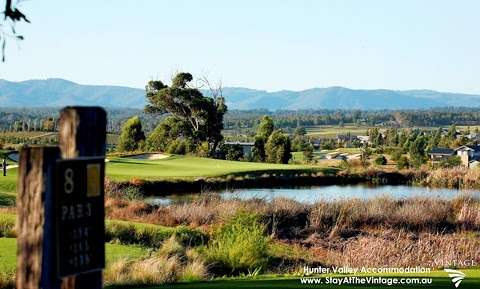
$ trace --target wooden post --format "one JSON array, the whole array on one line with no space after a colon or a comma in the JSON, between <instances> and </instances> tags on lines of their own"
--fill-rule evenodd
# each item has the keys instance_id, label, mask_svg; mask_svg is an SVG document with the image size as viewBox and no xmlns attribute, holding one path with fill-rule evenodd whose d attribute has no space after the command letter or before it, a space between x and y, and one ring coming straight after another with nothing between
<instances>
[{"instance_id":1,"label":"wooden post","mask_svg":"<svg viewBox=\"0 0 480 289\"><path fill-rule=\"evenodd\" d=\"M59 122L59 142L62 159L68 159L80 157L104 157L106 146L106 128L107 122L105 110L99 107L66 107L61 112ZM63 279L62 288L67 289L97 289L102 288L102 271L96 271L94 272L81 274ZM98 236L102 238L105 236Z\"/></svg>"},{"instance_id":2,"label":"wooden post","mask_svg":"<svg viewBox=\"0 0 480 289\"><path fill-rule=\"evenodd\" d=\"M16 289L102 289L102 270L104 263L104 250L104 211L103 184L106 135L106 112L100 107L68 107L62 110L60 120L60 147L26 147L20 153L17 191L17 266ZM70 177L75 186L65 186ZM58 276L69 276L63 278Z\"/></svg>"},{"instance_id":3,"label":"wooden post","mask_svg":"<svg viewBox=\"0 0 480 289\"><path fill-rule=\"evenodd\" d=\"M28 147L22 149L20 153L17 187L17 270L16 289L59 288L60 280L55 278L54 267L48 265L54 263L55 253L53 244L54 236L54 218L53 214L54 184L54 165L59 156L59 147Z\"/></svg>"}]
</instances>

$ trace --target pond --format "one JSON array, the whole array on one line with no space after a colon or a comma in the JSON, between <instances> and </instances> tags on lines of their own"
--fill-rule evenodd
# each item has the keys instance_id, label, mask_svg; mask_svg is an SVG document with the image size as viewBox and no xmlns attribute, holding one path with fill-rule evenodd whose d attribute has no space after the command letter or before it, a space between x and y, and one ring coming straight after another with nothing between
<instances>
[{"instance_id":1,"label":"pond","mask_svg":"<svg viewBox=\"0 0 480 289\"><path fill-rule=\"evenodd\" d=\"M450 199L460 195L469 195L475 197L480 198L480 191L476 190L465 190L438 188L432 188L416 186L407 186L403 185L391 186L387 185L377 186L359 184L357 185L335 185L310 187L257 189L251 188L247 189L227 190L217 192L222 198L227 199L237 198L246 200L254 198L269 200L280 197L292 199L304 203L313 203L317 201L331 201L351 198L368 199L382 196L386 196L397 199L412 197L428 197ZM196 195L188 195L161 197L151 197L147 199L148 203L159 205L164 205L172 202L193 199Z\"/></svg>"}]
</instances>

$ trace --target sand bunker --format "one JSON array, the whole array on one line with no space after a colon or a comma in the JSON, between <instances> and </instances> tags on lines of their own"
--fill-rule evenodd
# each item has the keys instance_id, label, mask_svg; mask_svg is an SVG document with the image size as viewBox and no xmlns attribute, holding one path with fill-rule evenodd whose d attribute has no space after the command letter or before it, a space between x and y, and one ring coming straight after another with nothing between
<instances>
[{"instance_id":1,"label":"sand bunker","mask_svg":"<svg viewBox=\"0 0 480 289\"><path fill-rule=\"evenodd\" d=\"M125 156L125 158L136 159L149 160L153 160L164 159L169 157L169 155L160 153L146 153L142 154L128 156Z\"/></svg>"}]
</instances>

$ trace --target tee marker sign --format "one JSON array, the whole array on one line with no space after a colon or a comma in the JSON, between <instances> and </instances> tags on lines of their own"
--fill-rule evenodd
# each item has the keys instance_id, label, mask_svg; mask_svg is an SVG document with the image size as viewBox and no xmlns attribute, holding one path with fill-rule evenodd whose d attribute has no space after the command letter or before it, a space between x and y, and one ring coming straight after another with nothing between
<instances>
[{"instance_id":1,"label":"tee marker sign","mask_svg":"<svg viewBox=\"0 0 480 289\"><path fill-rule=\"evenodd\" d=\"M104 214L104 158L92 157L80 157L78 158L57 161L56 177L57 197L56 205L57 223L56 230L57 266L58 278L88 272L102 270L105 265L105 250L104 243L105 239Z\"/></svg>"}]
</instances>

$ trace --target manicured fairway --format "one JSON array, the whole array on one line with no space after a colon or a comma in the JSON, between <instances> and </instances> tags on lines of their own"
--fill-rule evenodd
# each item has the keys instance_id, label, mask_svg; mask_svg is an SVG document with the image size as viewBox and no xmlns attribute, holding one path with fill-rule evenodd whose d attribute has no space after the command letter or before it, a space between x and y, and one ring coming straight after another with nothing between
<instances>
[{"instance_id":1,"label":"manicured fairway","mask_svg":"<svg viewBox=\"0 0 480 289\"><path fill-rule=\"evenodd\" d=\"M115 180L129 180L133 178L137 178L149 180L172 179L192 179L198 177L204 177L223 176L231 174L236 174L248 172L277 171L289 171L318 170L319 167L300 165L288 165L231 161L185 156L173 156L169 158L158 160L143 160L123 158L111 158L107 165L107 176Z\"/></svg>"},{"instance_id":2,"label":"manicured fairway","mask_svg":"<svg viewBox=\"0 0 480 289\"><path fill-rule=\"evenodd\" d=\"M330 138L334 137L339 134L345 134L349 133L353 135L365 135L369 127L360 127L353 125L346 125L342 127L337 126L325 125L315 126L305 127L307 135L315 137L321 137Z\"/></svg>"},{"instance_id":3,"label":"manicured fairway","mask_svg":"<svg viewBox=\"0 0 480 289\"><path fill-rule=\"evenodd\" d=\"M259 163L221 160L187 156L173 156L165 159L155 160L147 160L123 158L118 157L110 158L107 163L106 170L107 176L113 180L122 181L128 181L134 178L149 180L179 179L186 180L201 177L210 177L240 174L250 172L296 171L316 171L326 169L326 167L301 165L279 164ZM13 168L8 171L7 177L0 176L0 206L9 204L15 197L17 169Z\"/></svg>"}]
</instances>

